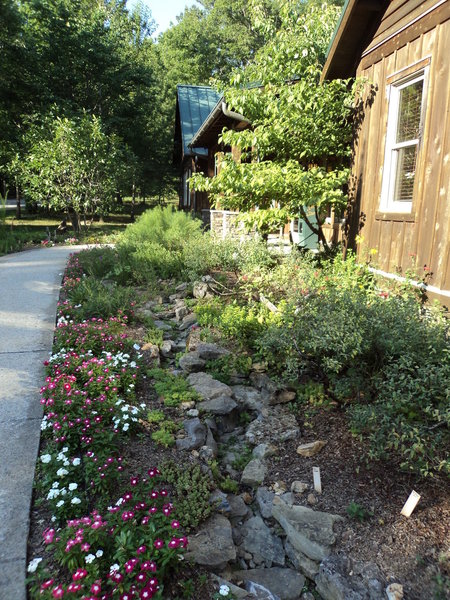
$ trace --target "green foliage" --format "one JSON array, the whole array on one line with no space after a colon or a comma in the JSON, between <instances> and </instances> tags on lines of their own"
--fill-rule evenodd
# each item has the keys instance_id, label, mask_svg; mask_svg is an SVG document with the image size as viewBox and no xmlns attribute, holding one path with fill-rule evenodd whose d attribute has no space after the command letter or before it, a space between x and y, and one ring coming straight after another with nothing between
<instances>
[{"instance_id":1,"label":"green foliage","mask_svg":"<svg viewBox=\"0 0 450 600\"><path fill-rule=\"evenodd\" d=\"M200 399L198 395L183 377L174 375L163 369L155 368L147 371L147 375L152 379L155 390L159 396L163 398L165 406L172 407L177 407L183 402Z\"/></svg>"},{"instance_id":2,"label":"green foliage","mask_svg":"<svg viewBox=\"0 0 450 600\"><path fill-rule=\"evenodd\" d=\"M213 201L226 209L248 211L256 205L260 209L246 217L249 227L257 227L264 234L283 224L290 218L301 216L318 236L318 241L328 247L321 228L328 210L333 207L339 210L345 207L347 198L343 190L349 175L347 167L352 137L351 117L356 103L354 99L360 84L354 87L345 80L319 81L326 54L340 10L331 4L300 3L289 0L280 4L280 27L271 33L271 38L243 70L236 71L230 85L225 91L225 98L233 109L245 115L253 126L242 131L225 130L220 139L224 145L239 148L245 161L237 162L230 156L225 156L217 176L209 179L197 172L192 178L192 185L198 190L208 192ZM329 159L331 155L334 160L331 166Z\"/></svg>"},{"instance_id":3,"label":"green foliage","mask_svg":"<svg viewBox=\"0 0 450 600\"><path fill-rule=\"evenodd\" d=\"M206 370L216 379L229 385L231 376L239 374L245 376L249 374L252 363L251 357L243 355L228 354L217 359L207 361L206 366Z\"/></svg>"},{"instance_id":4,"label":"green foliage","mask_svg":"<svg viewBox=\"0 0 450 600\"><path fill-rule=\"evenodd\" d=\"M77 232L80 228L79 214L106 213L110 207L115 193L115 173L118 149L118 139L106 136L99 117L84 115L80 118L58 118L44 121L44 127L32 127L27 134L26 145L30 148L26 160L17 156L11 167L18 175L20 183L28 197L37 204L61 211L66 211L71 217L73 225Z\"/></svg>"},{"instance_id":5,"label":"green foliage","mask_svg":"<svg viewBox=\"0 0 450 600\"><path fill-rule=\"evenodd\" d=\"M172 462L166 462L161 467L161 471L165 480L173 486L173 491L174 503L177 517L183 522L183 526L187 530L193 529L209 517L212 512L213 507L209 500L210 494L214 487L209 476L202 472L200 465L187 465L179 466Z\"/></svg>"},{"instance_id":6,"label":"green foliage","mask_svg":"<svg viewBox=\"0 0 450 600\"><path fill-rule=\"evenodd\" d=\"M157 443L165 447L169 447L175 444L175 440L174 435L163 426L159 429L153 432L151 435L152 440Z\"/></svg>"},{"instance_id":7,"label":"green foliage","mask_svg":"<svg viewBox=\"0 0 450 600\"><path fill-rule=\"evenodd\" d=\"M247 465L252 459L252 450L249 446L244 446L240 451L239 456L232 463L233 468L239 471L243 471Z\"/></svg>"},{"instance_id":8,"label":"green foliage","mask_svg":"<svg viewBox=\"0 0 450 600\"><path fill-rule=\"evenodd\" d=\"M218 297L200 302L195 308L195 312L200 326L218 329L225 338L230 339L245 347L252 347L256 339L258 339L269 323L276 321L277 317L263 306L240 305L235 301L229 304L224 304Z\"/></svg>"},{"instance_id":9,"label":"green foliage","mask_svg":"<svg viewBox=\"0 0 450 600\"><path fill-rule=\"evenodd\" d=\"M350 518L357 520L360 522L362 522L370 518L374 514L359 504L355 502L351 502L347 508L347 513Z\"/></svg>"},{"instance_id":10,"label":"green foliage","mask_svg":"<svg viewBox=\"0 0 450 600\"><path fill-rule=\"evenodd\" d=\"M159 423L165 420L165 413L159 410L150 410L147 416L149 423Z\"/></svg>"},{"instance_id":11,"label":"green foliage","mask_svg":"<svg viewBox=\"0 0 450 600\"><path fill-rule=\"evenodd\" d=\"M100 279L108 278L118 260L116 249L106 246L98 248L93 248L79 252L77 256L80 265L83 271L87 276L91 276Z\"/></svg>"},{"instance_id":12,"label":"green foliage","mask_svg":"<svg viewBox=\"0 0 450 600\"><path fill-rule=\"evenodd\" d=\"M106 318L120 313L128 315L132 314L132 307L134 303L134 293L132 289L117 286L109 282L107 286L99 280L94 277L84 277L68 292L68 296L73 305L77 305L77 317L81 319L86 319L94 317Z\"/></svg>"},{"instance_id":13,"label":"green foliage","mask_svg":"<svg viewBox=\"0 0 450 600\"><path fill-rule=\"evenodd\" d=\"M162 344L163 340L163 331L154 327L149 327L146 332L145 335L145 342L153 344L160 346Z\"/></svg>"}]
</instances>

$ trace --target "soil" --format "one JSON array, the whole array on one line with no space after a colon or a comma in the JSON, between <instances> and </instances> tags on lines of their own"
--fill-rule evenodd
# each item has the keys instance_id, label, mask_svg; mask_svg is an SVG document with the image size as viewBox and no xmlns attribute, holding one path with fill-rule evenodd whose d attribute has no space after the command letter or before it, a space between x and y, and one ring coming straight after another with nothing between
<instances>
[{"instance_id":1,"label":"soil","mask_svg":"<svg viewBox=\"0 0 450 600\"><path fill-rule=\"evenodd\" d=\"M276 482L289 491L293 480L299 480L309 485L305 493L296 495L296 503L310 506L312 486L312 466L320 467L323 493L314 495L314 509L344 516L346 520L335 528L338 533L335 551L347 555L350 559L376 563L386 578L386 583L399 582L403 585L406 600L442 599L450 598L448 586L450 574L450 537L448 525L450 521L450 499L448 482L439 478L426 480L401 473L395 464L383 463L367 468L362 459L362 445L350 434L345 416L339 407L310 409L307 420L302 414L297 417L301 428L300 444L325 439L326 445L314 458L305 458L295 453L300 440L290 441L278 446L278 454L268 460L269 469L264 484L270 487ZM146 424L143 432L131 440L123 450L129 473L140 473L169 459L182 464L198 460L191 455L157 445L151 439L151 425ZM194 600L211 600L218 586L203 569L182 562L179 573L166 585L164 595L167 600L190 598ZM42 531L48 526L50 514L34 500L31 515L31 525L29 541L29 559L43 555ZM138 400L147 404L149 408L164 408L148 382L143 379L138 390ZM413 489L421 495L418 505L410 518L401 517L400 510ZM130 331L131 336L142 343L145 330L136 328ZM361 520L347 511L352 502L355 513L361 513ZM176 419L177 411L170 408L168 416Z\"/></svg>"}]
</instances>

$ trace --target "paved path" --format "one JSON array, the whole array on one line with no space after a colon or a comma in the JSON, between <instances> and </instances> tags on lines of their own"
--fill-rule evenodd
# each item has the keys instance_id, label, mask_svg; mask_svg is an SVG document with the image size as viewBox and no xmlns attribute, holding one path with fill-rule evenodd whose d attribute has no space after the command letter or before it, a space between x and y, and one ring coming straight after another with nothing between
<instances>
[{"instance_id":1,"label":"paved path","mask_svg":"<svg viewBox=\"0 0 450 600\"><path fill-rule=\"evenodd\" d=\"M39 390L44 380L44 369L42 364L51 351L56 312L56 305L63 271L68 257L76 248L57 246L52 248L38 249L0 257L0 600L26 600L25 579L30 506L35 465L38 450L42 412L39 400Z\"/></svg>"}]
</instances>

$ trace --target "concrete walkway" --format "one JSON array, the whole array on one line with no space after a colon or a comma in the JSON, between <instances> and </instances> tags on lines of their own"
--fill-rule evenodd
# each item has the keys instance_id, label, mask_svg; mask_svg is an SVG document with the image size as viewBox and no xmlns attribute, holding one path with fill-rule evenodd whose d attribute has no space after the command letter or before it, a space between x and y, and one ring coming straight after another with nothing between
<instances>
[{"instance_id":1,"label":"concrete walkway","mask_svg":"<svg viewBox=\"0 0 450 600\"><path fill-rule=\"evenodd\" d=\"M62 276L69 254L81 248L57 246L52 248L38 249L0 257L0 600L26 600L25 583L30 506L35 466L39 443L42 412L39 391L45 378L43 363L51 351L56 312L56 307Z\"/></svg>"}]
</instances>

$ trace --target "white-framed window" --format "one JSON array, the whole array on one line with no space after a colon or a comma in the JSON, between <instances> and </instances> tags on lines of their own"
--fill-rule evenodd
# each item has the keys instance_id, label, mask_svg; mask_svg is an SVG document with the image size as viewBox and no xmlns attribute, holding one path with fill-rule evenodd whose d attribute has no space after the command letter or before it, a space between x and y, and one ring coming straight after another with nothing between
<instances>
[{"instance_id":1,"label":"white-framed window","mask_svg":"<svg viewBox=\"0 0 450 600\"><path fill-rule=\"evenodd\" d=\"M416 73L392 83L388 89L389 106L386 139L385 159L384 163L380 211L384 212L407 213L412 213L413 196L415 185L419 151L423 130L428 66Z\"/></svg>"}]
</instances>

